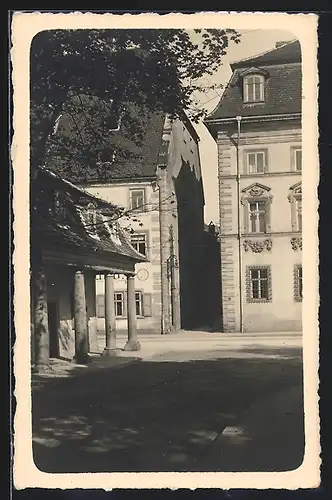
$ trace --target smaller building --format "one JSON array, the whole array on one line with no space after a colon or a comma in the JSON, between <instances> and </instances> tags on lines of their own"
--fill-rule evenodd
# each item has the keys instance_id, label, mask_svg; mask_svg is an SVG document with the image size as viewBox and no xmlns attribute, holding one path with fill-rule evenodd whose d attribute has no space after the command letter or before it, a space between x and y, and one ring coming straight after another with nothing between
<instances>
[{"instance_id":1,"label":"smaller building","mask_svg":"<svg viewBox=\"0 0 332 500\"><path fill-rule=\"evenodd\" d=\"M103 274L106 280L105 307L105 327L106 343L105 354L114 353L116 348L115 328L114 275L120 273L126 276L126 308L128 339L125 349L136 350L140 347L137 338L135 292L135 265L146 260L131 244L125 232L118 223L120 212L118 207L95 197L46 169L38 169L37 177L33 182L34 202L31 219L31 296L32 362L37 370L43 370L48 364L50 357L58 357L79 362L88 362L88 352L97 351L97 324L95 274Z\"/></svg>"}]
</instances>

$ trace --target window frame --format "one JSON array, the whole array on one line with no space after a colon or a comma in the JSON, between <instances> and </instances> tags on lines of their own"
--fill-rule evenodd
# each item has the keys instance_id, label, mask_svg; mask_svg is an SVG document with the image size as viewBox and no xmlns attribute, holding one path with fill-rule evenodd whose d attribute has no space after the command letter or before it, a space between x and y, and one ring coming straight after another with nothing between
<instances>
[{"instance_id":1,"label":"window frame","mask_svg":"<svg viewBox=\"0 0 332 500\"><path fill-rule=\"evenodd\" d=\"M258 73L251 73L243 77L243 102L246 103L258 103L265 102L265 77L262 75ZM254 81L255 77L259 79L259 97L257 100L255 97L255 93L254 86L258 84L253 81L253 83L249 85L248 81L253 79ZM249 99L249 86L252 85L253 87L253 92L252 99Z\"/></svg>"},{"instance_id":2,"label":"window frame","mask_svg":"<svg viewBox=\"0 0 332 500\"><path fill-rule=\"evenodd\" d=\"M297 302L302 302L303 298L303 268L302 264L295 264L293 273L294 277L294 300ZM299 274L300 269L301 271L301 277Z\"/></svg>"},{"instance_id":3,"label":"window frame","mask_svg":"<svg viewBox=\"0 0 332 500\"><path fill-rule=\"evenodd\" d=\"M267 204L266 200L257 198L259 199L247 200L248 206L248 221L249 233L252 234L266 234L267 232L267 219L268 215L267 210ZM260 227L260 219L259 214L264 214L264 226L265 230L263 231L258 230L253 231L252 228L252 221L251 214L256 214L255 220L255 224L254 224L256 229ZM251 211L250 206L252 204L263 204L264 206L264 211L257 209L253 211Z\"/></svg>"},{"instance_id":4,"label":"window frame","mask_svg":"<svg viewBox=\"0 0 332 500\"><path fill-rule=\"evenodd\" d=\"M135 290L135 307L136 317L139 318L143 318L144 316L144 301L143 303L144 292L141 290ZM139 315L137 312L137 307L136 309L137 303L138 302L139 302ZM136 299L136 294L139 294L140 297L139 300Z\"/></svg>"},{"instance_id":5,"label":"window frame","mask_svg":"<svg viewBox=\"0 0 332 500\"><path fill-rule=\"evenodd\" d=\"M271 265L250 265L246 267L246 299L247 303L272 303L272 280ZM267 298L254 298L252 295L252 277L251 275L252 271L260 271L265 269L267 272Z\"/></svg>"},{"instance_id":6,"label":"window frame","mask_svg":"<svg viewBox=\"0 0 332 500\"><path fill-rule=\"evenodd\" d=\"M263 175L268 172L268 149L266 148L260 148L258 149L245 149L244 152L244 174L256 176ZM249 158L250 153L251 154L255 154L257 159L257 154L263 154L264 156L264 160L263 169L261 172L257 171L256 172L250 171ZM257 160L256 162L256 167L257 165Z\"/></svg>"},{"instance_id":7,"label":"window frame","mask_svg":"<svg viewBox=\"0 0 332 500\"><path fill-rule=\"evenodd\" d=\"M130 188L129 191L129 208L131 211L138 212L142 212L146 211L146 191L145 187L140 188L136 187L134 188ZM132 193L136 191L141 191L143 194L143 201L142 206L134 208L133 209L132 202Z\"/></svg>"},{"instance_id":8,"label":"window frame","mask_svg":"<svg viewBox=\"0 0 332 500\"><path fill-rule=\"evenodd\" d=\"M121 319L121 318L125 318L127 317L126 308L126 296L125 291L121 290L115 290L114 293L114 311L115 317ZM122 313L121 315L117 314L117 308L116 304L121 302L122 306ZM120 295L123 297L122 298L119 302L116 298L116 295Z\"/></svg>"},{"instance_id":9,"label":"window frame","mask_svg":"<svg viewBox=\"0 0 332 500\"><path fill-rule=\"evenodd\" d=\"M130 241L132 246L140 253L138 249L134 246L132 242L132 238L136 236L138 237L140 236L144 236L145 249L145 253L141 255L143 255L147 258L149 258L149 246L148 241L149 235L147 231L135 231L134 233L130 234Z\"/></svg>"},{"instance_id":10,"label":"window frame","mask_svg":"<svg viewBox=\"0 0 332 500\"><path fill-rule=\"evenodd\" d=\"M290 161L291 165L291 171L296 172L300 174L302 173L302 162L303 164L302 157L302 146L300 145L296 146L291 146L291 157ZM301 151L301 168L299 169L296 168L297 164L296 157L296 153L299 151Z\"/></svg>"},{"instance_id":11,"label":"window frame","mask_svg":"<svg viewBox=\"0 0 332 500\"><path fill-rule=\"evenodd\" d=\"M271 232L270 211L270 206L272 202L272 196L263 196L261 197L243 197L241 201L243 205L243 220L244 220L242 233L246 235L259 235L268 234ZM252 232L251 229L250 212L249 207L250 209L250 203L254 203L257 202L265 202L265 232Z\"/></svg>"}]
</instances>

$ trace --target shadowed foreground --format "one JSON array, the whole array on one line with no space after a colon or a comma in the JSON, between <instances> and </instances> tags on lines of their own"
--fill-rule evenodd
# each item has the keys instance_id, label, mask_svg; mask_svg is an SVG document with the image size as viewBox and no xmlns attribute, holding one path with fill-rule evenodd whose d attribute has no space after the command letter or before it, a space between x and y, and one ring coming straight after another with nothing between
<instances>
[{"instance_id":1,"label":"shadowed foreground","mask_svg":"<svg viewBox=\"0 0 332 500\"><path fill-rule=\"evenodd\" d=\"M79 472L218 471L242 471L290 470L298 468L302 462L304 445L303 422L302 368L301 349L274 350L272 355L269 349L243 349L232 357L219 352L205 352L206 359L190 361L190 352L176 353L169 352L154 359L111 366L106 365L101 369L73 370L68 377L48 380L35 378L33 386L33 449L36 466L43 471L63 473Z\"/></svg>"}]
</instances>

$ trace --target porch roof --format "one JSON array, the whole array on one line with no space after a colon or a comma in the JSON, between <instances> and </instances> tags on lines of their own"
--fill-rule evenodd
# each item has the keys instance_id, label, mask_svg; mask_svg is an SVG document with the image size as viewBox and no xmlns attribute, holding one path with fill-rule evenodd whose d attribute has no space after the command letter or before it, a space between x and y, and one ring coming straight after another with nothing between
<instances>
[{"instance_id":1,"label":"porch roof","mask_svg":"<svg viewBox=\"0 0 332 500\"><path fill-rule=\"evenodd\" d=\"M123 263L123 269L128 271L128 265L146 261L146 257L135 250L131 244L128 236L119 224L117 220L121 213L118 206L108 203L65 181L58 176L42 168L38 176L37 182L39 186L42 202L39 206L39 212L35 219L34 236L41 239L43 250L47 253L65 254L69 251L72 256L77 255L77 263L81 266L83 255L85 264L99 269L105 267L105 262L109 262L107 268L119 267L119 262ZM60 204L56 209L54 203L54 193L60 193ZM92 203L94 213L92 225L87 214Z\"/></svg>"}]
</instances>

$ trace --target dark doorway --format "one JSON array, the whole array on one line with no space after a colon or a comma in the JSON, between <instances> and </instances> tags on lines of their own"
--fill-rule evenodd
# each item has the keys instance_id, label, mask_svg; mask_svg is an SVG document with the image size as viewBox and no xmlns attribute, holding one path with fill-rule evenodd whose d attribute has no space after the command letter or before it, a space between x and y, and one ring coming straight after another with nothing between
<instances>
[{"instance_id":1,"label":"dark doorway","mask_svg":"<svg viewBox=\"0 0 332 500\"><path fill-rule=\"evenodd\" d=\"M59 357L59 349L58 330L59 326L57 302L48 302L48 321L49 325L50 345L50 357L55 358Z\"/></svg>"}]
</instances>

